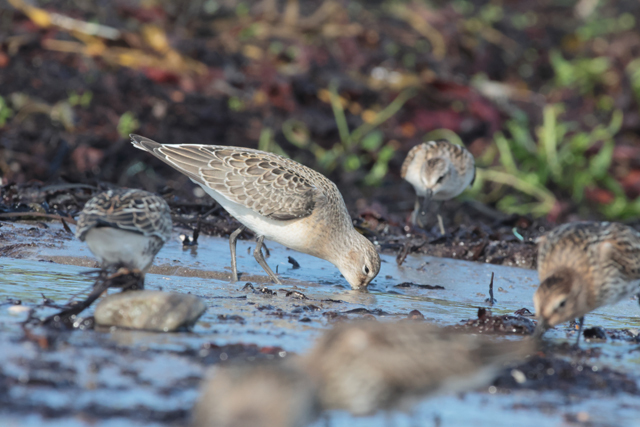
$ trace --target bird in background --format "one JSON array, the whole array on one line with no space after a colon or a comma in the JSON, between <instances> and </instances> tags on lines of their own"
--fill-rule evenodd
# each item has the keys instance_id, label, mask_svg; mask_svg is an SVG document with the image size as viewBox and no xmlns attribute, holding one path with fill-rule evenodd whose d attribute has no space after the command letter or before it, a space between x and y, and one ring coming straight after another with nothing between
<instances>
[{"instance_id":1,"label":"bird in background","mask_svg":"<svg viewBox=\"0 0 640 427\"><path fill-rule=\"evenodd\" d=\"M103 192L95 196L88 201L79 215L75 234L78 239L87 243L90 250L98 260L103 268L112 266L125 268L143 276L149 270L156 255L171 235L172 223L169 206L160 196L142 190L132 189L117 189Z\"/></svg>"},{"instance_id":2,"label":"bird in background","mask_svg":"<svg viewBox=\"0 0 640 427\"><path fill-rule=\"evenodd\" d=\"M561 323L579 318L579 328L576 345L579 341L585 315L600 307L613 304L640 292L640 233L634 229L619 223L601 222L575 222L556 227L538 240L538 272L540 285L533 297L538 324L534 335L540 336L548 329Z\"/></svg>"},{"instance_id":3,"label":"bird in background","mask_svg":"<svg viewBox=\"0 0 640 427\"><path fill-rule=\"evenodd\" d=\"M247 148L196 144L161 144L141 136L131 135L133 145L137 148L147 151L187 176L243 225L230 235L232 281L238 281L236 258L236 243L238 235L247 227L257 235L257 242L254 257L274 283L281 283L266 262L261 250L264 240L269 239L295 250L329 261L338 268L353 289L365 289L376 276L380 268L380 258L373 244L361 234L355 230L341 194L335 184L321 174L292 160L270 153Z\"/></svg>"},{"instance_id":4,"label":"bird in background","mask_svg":"<svg viewBox=\"0 0 640 427\"><path fill-rule=\"evenodd\" d=\"M425 219L428 206L432 200L439 201L449 200L459 195L475 181L475 163L472 154L462 146L453 144L444 140L437 140L419 144L410 150L401 168L401 176L414 187L417 197L411 217L412 224L424 228L426 224ZM438 214L438 222L441 233L445 233L442 217Z\"/></svg>"}]
</instances>

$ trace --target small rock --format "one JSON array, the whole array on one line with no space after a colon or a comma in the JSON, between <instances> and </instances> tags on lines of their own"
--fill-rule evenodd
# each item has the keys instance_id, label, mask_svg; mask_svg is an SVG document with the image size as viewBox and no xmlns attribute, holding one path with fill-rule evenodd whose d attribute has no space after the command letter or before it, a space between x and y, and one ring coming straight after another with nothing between
<instances>
[{"instance_id":1,"label":"small rock","mask_svg":"<svg viewBox=\"0 0 640 427\"><path fill-rule=\"evenodd\" d=\"M290 298L305 300L310 298L307 297L302 293L298 291L284 291L286 292L285 296L288 297L292 297Z\"/></svg>"},{"instance_id":2,"label":"small rock","mask_svg":"<svg viewBox=\"0 0 640 427\"><path fill-rule=\"evenodd\" d=\"M521 316L534 317L534 315L529 309L525 308L522 308L514 312L515 315Z\"/></svg>"},{"instance_id":3,"label":"small rock","mask_svg":"<svg viewBox=\"0 0 640 427\"><path fill-rule=\"evenodd\" d=\"M238 315L230 315L222 314L217 317L219 321L229 321L236 322L244 324L246 320L242 317Z\"/></svg>"},{"instance_id":4,"label":"small rock","mask_svg":"<svg viewBox=\"0 0 640 427\"><path fill-rule=\"evenodd\" d=\"M288 262L292 265L292 269L298 269L300 268L300 264L293 258L290 255L288 258Z\"/></svg>"},{"instance_id":5,"label":"small rock","mask_svg":"<svg viewBox=\"0 0 640 427\"><path fill-rule=\"evenodd\" d=\"M27 312L31 309L29 307L21 305L14 305L8 308L8 312L13 315L19 315L23 313Z\"/></svg>"},{"instance_id":6,"label":"small rock","mask_svg":"<svg viewBox=\"0 0 640 427\"><path fill-rule=\"evenodd\" d=\"M143 291L132 291L110 295L103 299L96 308L94 316L96 325L125 327L127 328L169 332L193 325L206 309L205 304L195 296L183 294L157 291L141 290Z\"/></svg>"},{"instance_id":7,"label":"small rock","mask_svg":"<svg viewBox=\"0 0 640 427\"><path fill-rule=\"evenodd\" d=\"M265 286L258 288L257 292L264 294L262 295L271 296L277 296L277 292L273 291Z\"/></svg>"},{"instance_id":8,"label":"small rock","mask_svg":"<svg viewBox=\"0 0 640 427\"><path fill-rule=\"evenodd\" d=\"M359 314L364 316L369 315L384 316L389 315L391 314L380 309L371 309L371 310L361 307L345 311L344 314Z\"/></svg>"},{"instance_id":9,"label":"small rock","mask_svg":"<svg viewBox=\"0 0 640 427\"><path fill-rule=\"evenodd\" d=\"M425 318L423 314L418 310L411 310L408 315L408 319L413 320L425 320Z\"/></svg>"},{"instance_id":10,"label":"small rock","mask_svg":"<svg viewBox=\"0 0 640 427\"><path fill-rule=\"evenodd\" d=\"M349 319L348 317L337 312L333 311L323 312L323 316L325 316L328 320L330 322L348 321Z\"/></svg>"},{"instance_id":11,"label":"small rock","mask_svg":"<svg viewBox=\"0 0 640 427\"><path fill-rule=\"evenodd\" d=\"M596 340L605 340L607 339L607 335L604 329L600 327L594 327L590 328L586 328L583 332L585 339Z\"/></svg>"}]
</instances>

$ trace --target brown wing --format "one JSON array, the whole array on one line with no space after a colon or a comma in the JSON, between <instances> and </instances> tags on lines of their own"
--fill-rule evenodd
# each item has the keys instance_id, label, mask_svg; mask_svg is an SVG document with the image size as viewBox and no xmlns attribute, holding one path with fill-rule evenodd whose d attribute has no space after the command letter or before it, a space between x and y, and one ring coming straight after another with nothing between
<instances>
[{"instance_id":1,"label":"brown wing","mask_svg":"<svg viewBox=\"0 0 640 427\"><path fill-rule=\"evenodd\" d=\"M600 268L603 272L608 269L614 268L627 280L632 281L640 279L640 234L635 230L621 224L611 223L603 240L599 242L597 248L599 255Z\"/></svg>"},{"instance_id":2,"label":"brown wing","mask_svg":"<svg viewBox=\"0 0 640 427\"><path fill-rule=\"evenodd\" d=\"M320 381L322 397L333 407L349 407L351 399L360 413L367 413L367 407L361 397L368 399L368 403L377 407L387 407L403 396L426 394L441 388L450 377L471 375L494 363L516 357L530 351L530 346L523 343L493 343L470 336L443 330L430 325L417 323L395 323L362 322L339 325L324 334L303 361Z\"/></svg>"},{"instance_id":3,"label":"brown wing","mask_svg":"<svg viewBox=\"0 0 640 427\"><path fill-rule=\"evenodd\" d=\"M159 196L142 190L128 189L121 189L117 190L109 190L99 194L88 201L78 218L76 230L76 237L83 242L87 232L94 227L108 227L117 228L149 236L155 235L165 242L170 238L172 225L169 205Z\"/></svg>"},{"instance_id":4,"label":"brown wing","mask_svg":"<svg viewBox=\"0 0 640 427\"><path fill-rule=\"evenodd\" d=\"M134 146L150 152L160 159L186 175L193 180L214 190L229 200L247 207L265 216L279 220L287 220L309 216L313 211L319 191L306 178L288 165L290 161L274 154L245 148L220 146L185 144L181 145L163 145L141 136L131 135Z\"/></svg>"}]
</instances>

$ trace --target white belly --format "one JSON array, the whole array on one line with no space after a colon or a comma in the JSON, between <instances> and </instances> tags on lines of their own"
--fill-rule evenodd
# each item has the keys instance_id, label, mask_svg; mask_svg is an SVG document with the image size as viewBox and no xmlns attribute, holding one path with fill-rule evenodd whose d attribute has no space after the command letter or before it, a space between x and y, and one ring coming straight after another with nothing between
<instances>
[{"instance_id":1,"label":"white belly","mask_svg":"<svg viewBox=\"0 0 640 427\"><path fill-rule=\"evenodd\" d=\"M199 185L227 211L231 215L248 228L258 235L281 244L292 249L305 253L309 253L308 242L309 231L305 225L305 222L298 219L284 221L271 219L260 214L253 210L242 205L229 200L214 190L195 181Z\"/></svg>"},{"instance_id":2,"label":"white belly","mask_svg":"<svg viewBox=\"0 0 640 427\"><path fill-rule=\"evenodd\" d=\"M102 265L108 265L121 263L133 269L138 269L144 272L150 267L155 255L148 250L153 237L109 227L98 227L90 230L86 235L85 240L88 246L91 251Z\"/></svg>"}]
</instances>

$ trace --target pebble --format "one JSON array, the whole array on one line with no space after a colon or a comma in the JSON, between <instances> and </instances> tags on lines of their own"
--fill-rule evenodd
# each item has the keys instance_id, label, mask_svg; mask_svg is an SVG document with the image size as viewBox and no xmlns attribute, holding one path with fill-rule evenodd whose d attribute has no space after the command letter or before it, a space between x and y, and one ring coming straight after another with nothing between
<instances>
[{"instance_id":1,"label":"pebble","mask_svg":"<svg viewBox=\"0 0 640 427\"><path fill-rule=\"evenodd\" d=\"M8 312L13 315L21 315L21 314L29 311L30 309L29 307L21 305L13 305L8 308Z\"/></svg>"},{"instance_id":2,"label":"pebble","mask_svg":"<svg viewBox=\"0 0 640 427\"><path fill-rule=\"evenodd\" d=\"M107 296L98 305L95 310L94 317L97 325L108 326L113 326L154 331L171 332L183 328L187 328L193 325L204 312L206 308L205 304L197 297L185 294L146 290L119 293Z\"/></svg>"}]
</instances>

